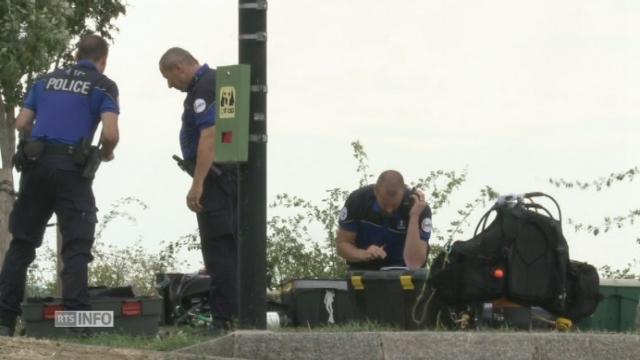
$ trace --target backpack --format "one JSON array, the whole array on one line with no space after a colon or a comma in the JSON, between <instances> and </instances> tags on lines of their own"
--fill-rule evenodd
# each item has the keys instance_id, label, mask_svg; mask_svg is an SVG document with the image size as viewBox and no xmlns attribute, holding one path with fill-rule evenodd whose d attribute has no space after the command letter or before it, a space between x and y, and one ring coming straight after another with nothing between
<instances>
[{"instance_id":1,"label":"backpack","mask_svg":"<svg viewBox=\"0 0 640 360\"><path fill-rule=\"evenodd\" d=\"M554 314L576 321L593 313L600 298L598 291L599 281L596 269L587 263L570 262L568 246L561 227L561 213L558 203L548 195L536 192L517 196L502 196L490 210L481 218L471 239L466 241L455 241L450 248L438 255L431 266L429 284L435 291L439 302L451 306L490 301L503 297L522 305L540 307ZM545 208L533 200L538 197L547 197L553 201L558 211L558 220ZM487 227L488 219L493 212L497 215Z\"/></svg>"},{"instance_id":2,"label":"backpack","mask_svg":"<svg viewBox=\"0 0 640 360\"><path fill-rule=\"evenodd\" d=\"M599 291L599 276L597 271L592 265L582 262L572 260L569 265L567 282L568 286L567 291L567 304L566 311L562 314L566 317L575 321L579 321L589 316L595 312L599 302L603 300L604 296Z\"/></svg>"}]
</instances>

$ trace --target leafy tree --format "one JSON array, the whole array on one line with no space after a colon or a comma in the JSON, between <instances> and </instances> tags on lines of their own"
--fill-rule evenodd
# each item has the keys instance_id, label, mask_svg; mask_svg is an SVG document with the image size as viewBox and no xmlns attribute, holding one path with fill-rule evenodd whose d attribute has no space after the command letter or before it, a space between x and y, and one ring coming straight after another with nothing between
<instances>
[{"instance_id":1,"label":"leafy tree","mask_svg":"<svg viewBox=\"0 0 640 360\"><path fill-rule=\"evenodd\" d=\"M36 75L46 71L52 67L62 65L72 60L73 43L82 35L89 32L98 33L108 39L112 39L112 35L117 29L111 22L125 11L124 1L118 0L90 1L84 0L9 0L0 2L0 69L0 149L2 164L0 171L0 195L0 266L10 238L7 228L8 217L14 202L12 191L14 187L11 160L15 150L15 108L19 105L25 89Z\"/></svg>"}]
</instances>

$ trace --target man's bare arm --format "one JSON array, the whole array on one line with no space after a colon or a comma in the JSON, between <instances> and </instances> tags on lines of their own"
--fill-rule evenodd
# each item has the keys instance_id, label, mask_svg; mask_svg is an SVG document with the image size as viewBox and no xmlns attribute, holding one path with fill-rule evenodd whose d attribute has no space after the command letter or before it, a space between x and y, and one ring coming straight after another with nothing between
<instances>
[{"instance_id":1,"label":"man's bare arm","mask_svg":"<svg viewBox=\"0 0 640 360\"><path fill-rule=\"evenodd\" d=\"M201 130L198 146L195 169L191 188L187 196L187 205L192 211L197 212L202 210L201 198L203 190L204 181L212 166L215 158L215 137L216 135L215 126L212 126Z\"/></svg>"},{"instance_id":2,"label":"man's bare arm","mask_svg":"<svg viewBox=\"0 0 640 360\"><path fill-rule=\"evenodd\" d=\"M356 233L341 229L339 229L337 234L336 241L337 252L339 256L352 263L361 262L365 262L377 259L384 259L387 255L383 248L375 245L369 246L366 250L356 247Z\"/></svg>"},{"instance_id":3,"label":"man's bare arm","mask_svg":"<svg viewBox=\"0 0 640 360\"><path fill-rule=\"evenodd\" d=\"M423 266L427 258L428 244L420 238L420 216L426 207L427 205L424 194L420 191L416 191L412 196L414 199L414 204L410 211L409 217L409 221L403 254L403 257L406 265L411 269L417 269Z\"/></svg>"},{"instance_id":4,"label":"man's bare arm","mask_svg":"<svg viewBox=\"0 0 640 360\"><path fill-rule=\"evenodd\" d=\"M113 152L119 141L118 114L111 112L106 112L101 114L102 128L101 138L102 150L102 157L104 161L108 161L113 160L114 156Z\"/></svg>"},{"instance_id":5,"label":"man's bare arm","mask_svg":"<svg viewBox=\"0 0 640 360\"><path fill-rule=\"evenodd\" d=\"M194 173L193 182L194 186L202 187L203 183L213 164L215 157L215 139L216 133L215 126L212 126L201 130L200 135L197 152L197 159Z\"/></svg>"},{"instance_id":6,"label":"man's bare arm","mask_svg":"<svg viewBox=\"0 0 640 360\"><path fill-rule=\"evenodd\" d=\"M30 136L31 132L33 128L33 124L35 117L35 113L33 110L26 108L22 108L19 114L16 119L15 125L16 129L21 133L26 136Z\"/></svg>"},{"instance_id":7,"label":"man's bare arm","mask_svg":"<svg viewBox=\"0 0 640 360\"><path fill-rule=\"evenodd\" d=\"M406 264L410 269L417 269L423 266L426 261L428 249L427 242L420 239L419 223L418 216L414 217L412 216L409 221L403 256Z\"/></svg>"}]
</instances>

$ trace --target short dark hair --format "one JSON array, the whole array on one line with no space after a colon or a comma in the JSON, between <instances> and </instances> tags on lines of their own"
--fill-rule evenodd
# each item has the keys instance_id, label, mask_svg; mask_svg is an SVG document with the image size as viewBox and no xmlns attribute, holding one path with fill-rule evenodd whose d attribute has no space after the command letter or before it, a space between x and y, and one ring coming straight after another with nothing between
<instances>
[{"instance_id":1,"label":"short dark hair","mask_svg":"<svg viewBox=\"0 0 640 360\"><path fill-rule=\"evenodd\" d=\"M93 34L87 35L81 38L78 44L77 55L77 60L90 60L96 62L107 56L108 52L109 46L106 40L100 36Z\"/></svg>"},{"instance_id":2,"label":"short dark hair","mask_svg":"<svg viewBox=\"0 0 640 360\"><path fill-rule=\"evenodd\" d=\"M404 189L405 185L403 177L399 171L393 170L386 170L380 174L378 178L375 187L380 191L384 191L389 195L394 196L398 191L402 191Z\"/></svg>"},{"instance_id":3,"label":"short dark hair","mask_svg":"<svg viewBox=\"0 0 640 360\"><path fill-rule=\"evenodd\" d=\"M160 68L163 70L168 70L178 64L191 65L197 65L198 62L193 55L186 50L182 48L178 47L172 47L165 52L161 57L159 61Z\"/></svg>"}]
</instances>

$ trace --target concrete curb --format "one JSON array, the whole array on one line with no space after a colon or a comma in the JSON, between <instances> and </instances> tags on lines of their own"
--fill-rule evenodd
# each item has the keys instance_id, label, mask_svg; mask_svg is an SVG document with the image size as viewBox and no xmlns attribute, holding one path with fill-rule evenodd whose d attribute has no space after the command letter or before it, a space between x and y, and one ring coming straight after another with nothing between
<instances>
[{"instance_id":1,"label":"concrete curb","mask_svg":"<svg viewBox=\"0 0 640 360\"><path fill-rule=\"evenodd\" d=\"M227 360L230 358L213 356L206 354L172 353L165 352L103 346L89 345L70 343L53 340L46 340L23 337L0 337L0 359L7 360L49 360L53 359L64 360L96 359L107 360L222 360Z\"/></svg>"},{"instance_id":2,"label":"concrete curb","mask_svg":"<svg viewBox=\"0 0 640 360\"><path fill-rule=\"evenodd\" d=\"M238 331L224 337L178 350L177 353L265 360L296 359L389 359L490 360L510 359L535 360L559 359L578 360L637 360L640 356L640 336L627 334L573 333L485 332L356 332L349 333L305 332Z\"/></svg>"}]
</instances>

